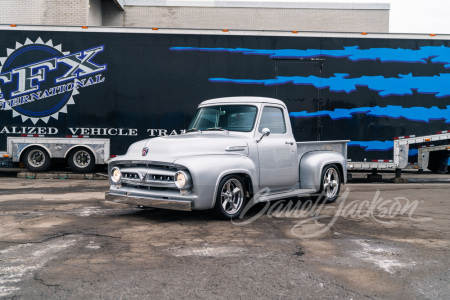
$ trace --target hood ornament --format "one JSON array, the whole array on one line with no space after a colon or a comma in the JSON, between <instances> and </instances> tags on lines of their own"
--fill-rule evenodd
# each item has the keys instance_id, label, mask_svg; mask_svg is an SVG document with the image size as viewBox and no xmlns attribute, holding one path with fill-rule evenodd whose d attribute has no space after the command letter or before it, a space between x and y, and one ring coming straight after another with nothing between
<instances>
[{"instance_id":1,"label":"hood ornament","mask_svg":"<svg viewBox=\"0 0 450 300\"><path fill-rule=\"evenodd\" d=\"M246 150L247 146L229 146L225 148L225 151L242 151Z\"/></svg>"},{"instance_id":2,"label":"hood ornament","mask_svg":"<svg viewBox=\"0 0 450 300\"><path fill-rule=\"evenodd\" d=\"M146 156L148 154L149 148L148 147L144 147L142 150L142 156Z\"/></svg>"}]
</instances>

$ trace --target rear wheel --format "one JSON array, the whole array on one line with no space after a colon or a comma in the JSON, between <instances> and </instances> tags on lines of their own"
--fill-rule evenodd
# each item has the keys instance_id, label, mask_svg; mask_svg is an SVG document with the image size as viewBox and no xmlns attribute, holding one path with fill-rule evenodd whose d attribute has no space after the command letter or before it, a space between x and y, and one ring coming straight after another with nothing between
<instances>
[{"instance_id":1,"label":"rear wheel","mask_svg":"<svg viewBox=\"0 0 450 300\"><path fill-rule=\"evenodd\" d=\"M34 172L43 172L49 169L51 165L51 160L49 155L46 150L40 147L32 147L25 150L22 161L28 170Z\"/></svg>"},{"instance_id":2,"label":"rear wheel","mask_svg":"<svg viewBox=\"0 0 450 300\"><path fill-rule=\"evenodd\" d=\"M90 150L83 148L76 148L69 153L68 158L68 163L70 167L74 172L81 173L86 173L92 171L95 166L95 158L93 154Z\"/></svg>"},{"instance_id":3,"label":"rear wheel","mask_svg":"<svg viewBox=\"0 0 450 300\"><path fill-rule=\"evenodd\" d=\"M228 220L232 219L237 218L245 207L246 199L245 195L246 195L245 185L242 179L239 176L231 175L222 179L220 183L216 198L215 208L220 217Z\"/></svg>"},{"instance_id":4,"label":"rear wheel","mask_svg":"<svg viewBox=\"0 0 450 300\"><path fill-rule=\"evenodd\" d=\"M318 194L313 197L319 199L320 199L326 203L330 203L334 202L338 198L340 190L341 182L341 178L339 170L336 165L332 164L325 167L322 172L321 181L321 186Z\"/></svg>"}]
</instances>

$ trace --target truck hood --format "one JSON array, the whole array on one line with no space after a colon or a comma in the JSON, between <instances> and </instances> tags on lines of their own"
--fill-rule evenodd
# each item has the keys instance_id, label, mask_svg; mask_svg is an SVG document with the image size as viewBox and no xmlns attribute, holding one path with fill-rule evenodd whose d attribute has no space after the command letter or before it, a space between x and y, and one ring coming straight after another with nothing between
<instances>
[{"instance_id":1,"label":"truck hood","mask_svg":"<svg viewBox=\"0 0 450 300\"><path fill-rule=\"evenodd\" d=\"M234 154L248 155L248 145L244 138L240 137L226 135L219 133L209 133L205 134L190 134L175 136L158 137L137 142L130 146L126 155L119 158L125 160L145 160L159 162L173 163L178 159L184 157L192 156ZM143 148L148 148L148 153L143 157ZM234 148L229 149L228 147L238 147L238 149Z\"/></svg>"}]
</instances>

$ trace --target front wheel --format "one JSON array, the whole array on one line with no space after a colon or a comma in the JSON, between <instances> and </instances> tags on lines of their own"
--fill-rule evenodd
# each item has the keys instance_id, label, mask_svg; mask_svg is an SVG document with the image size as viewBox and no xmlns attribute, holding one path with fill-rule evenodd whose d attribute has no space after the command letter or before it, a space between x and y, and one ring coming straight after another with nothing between
<instances>
[{"instance_id":1,"label":"front wheel","mask_svg":"<svg viewBox=\"0 0 450 300\"><path fill-rule=\"evenodd\" d=\"M68 163L70 167L74 172L81 173L86 173L92 171L95 166L95 158L93 154L90 150L83 148L76 148L69 153L68 158Z\"/></svg>"},{"instance_id":2,"label":"front wheel","mask_svg":"<svg viewBox=\"0 0 450 300\"><path fill-rule=\"evenodd\" d=\"M240 177L234 175L230 175L222 179L219 186L216 198L215 208L217 212L222 219L230 220L238 217L244 208L246 201L246 194L245 185L243 181Z\"/></svg>"},{"instance_id":3,"label":"front wheel","mask_svg":"<svg viewBox=\"0 0 450 300\"><path fill-rule=\"evenodd\" d=\"M334 202L338 198L340 190L341 183L341 179L339 171L336 165L328 165L323 169L321 177L321 185L320 189L316 198L322 199L326 203L330 203Z\"/></svg>"},{"instance_id":4,"label":"front wheel","mask_svg":"<svg viewBox=\"0 0 450 300\"><path fill-rule=\"evenodd\" d=\"M43 172L49 169L51 165L51 160L49 155L46 150L40 147L32 147L28 149L24 152L24 153L22 161L28 170L34 172Z\"/></svg>"}]
</instances>

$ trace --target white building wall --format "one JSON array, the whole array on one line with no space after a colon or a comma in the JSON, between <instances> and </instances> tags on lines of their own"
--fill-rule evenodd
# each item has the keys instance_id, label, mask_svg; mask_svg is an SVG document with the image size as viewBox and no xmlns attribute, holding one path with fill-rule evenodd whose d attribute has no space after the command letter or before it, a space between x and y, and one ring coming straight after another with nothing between
<instances>
[{"instance_id":1,"label":"white building wall","mask_svg":"<svg viewBox=\"0 0 450 300\"><path fill-rule=\"evenodd\" d=\"M316 3L300 2L292 0L275 1L265 0L236 0L232 1L208 0L191 1L177 0L39 0L0 0L0 24L64 25L79 26L87 25L95 26L142 27L175 28L215 29L280 30L347 32L388 32L389 24L389 4L327 3Z\"/></svg>"},{"instance_id":2,"label":"white building wall","mask_svg":"<svg viewBox=\"0 0 450 300\"><path fill-rule=\"evenodd\" d=\"M284 8L209 7L133 6L126 6L123 19L118 18L112 19L106 18L103 24L105 26L146 27L172 28L220 29L280 30L351 32L389 32L389 10L361 9L362 10L340 9Z\"/></svg>"},{"instance_id":3,"label":"white building wall","mask_svg":"<svg viewBox=\"0 0 450 300\"><path fill-rule=\"evenodd\" d=\"M25 0L21 1L13 0L0 0L0 24L41 24L45 14L45 4L46 0Z\"/></svg>"},{"instance_id":4,"label":"white building wall","mask_svg":"<svg viewBox=\"0 0 450 300\"><path fill-rule=\"evenodd\" d=\"M44 25L56 25L79 26L88 25L89 19L89 0L5 0L0 0L0 24L21 24ZM101 0L90 0L90 1L94 3L94 7L98 7L97 3L101 3ZM92 18L91 22L96 24L101 25L101 19L99 23ZM101 12L101 6L99 9L95 8L96 11Z\"/></svg>"}]
</instances>

